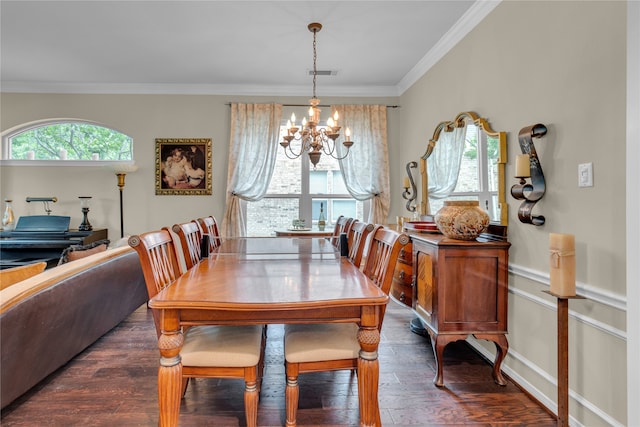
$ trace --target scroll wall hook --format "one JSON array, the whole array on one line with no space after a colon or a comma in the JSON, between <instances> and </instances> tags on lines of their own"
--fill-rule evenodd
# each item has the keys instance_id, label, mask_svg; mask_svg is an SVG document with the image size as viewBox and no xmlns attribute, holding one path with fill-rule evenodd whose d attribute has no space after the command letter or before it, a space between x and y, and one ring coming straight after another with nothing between
<instances>
[{"instance_id":1,"label":"scroll wall hook","mask_svg":"<svg viewBox=\"0 0 640 427\"><path fill-rule=\"evenodd\" d=\"M417 196L417 189L413 178L411 172L411 168L417 168L417 162L414 161L407 163L406 167L408 178L405 178L404 183L404 191L401 196L407 201L406 205L406 209L410 212L416 213L416 207L413 203Z\"/></svg>"},{"instance_id":2,"label":"scroll wall hook","mask_svg":"<svg viewBox=\"0 0 640 427\"><path fill-rule=\"evenodd\" d=\"M524 200L518 210L518 217L521 222L540 226L545 223L545 217L541 215L532 215L532 211L535 204L544 196L546 187L544 176L538 156L533 142L533 138L540 138L547 134L547 129L545 125L541 124L536 124L521 129L518 137L521 150L524 155L518 156L516 163L516 178L520 179L520 183L511 187L511 195L518 200ZM530 183L527 182L526 178L530 178Z\"/></svg>"}]
</instances>

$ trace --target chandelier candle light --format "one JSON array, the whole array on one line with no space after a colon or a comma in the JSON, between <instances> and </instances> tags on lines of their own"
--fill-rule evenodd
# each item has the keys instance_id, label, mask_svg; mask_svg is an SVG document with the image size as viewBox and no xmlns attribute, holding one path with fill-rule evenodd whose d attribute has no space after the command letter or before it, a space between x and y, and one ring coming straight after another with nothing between
<instances>
[{"instance_id":1,"label":"chandelier candle light","mask_svg":"<svg viewBox=\"0 0 640 427\"><path fill-rule=\"evenodd\" d=\"M348 154L353 143L350 138L351 133L348 127L345 131L345 139L342 144L346 147L346 152L342 156L338 153L336 141L339 137L341 128L338 123L339 116L337 111L327 121L326 127L318 128L320 117L319 100L316 96L317 61L316 42L316 35L322 28L321 23L310 23L307 28L313 33L313 97L309 100L310 106L308 113L309 118L303 118L300 128L296 126L296 118L294 113L287 124L287 135L283 135L283 141L279 143L283 148L287 157L293 159L300 157L304 152L308 152L309 158L315 169L323 153L339 160L344 159ZM300 141L299 151L295 152L289 144L293 141Z\"/></svg>"}]
</instances>

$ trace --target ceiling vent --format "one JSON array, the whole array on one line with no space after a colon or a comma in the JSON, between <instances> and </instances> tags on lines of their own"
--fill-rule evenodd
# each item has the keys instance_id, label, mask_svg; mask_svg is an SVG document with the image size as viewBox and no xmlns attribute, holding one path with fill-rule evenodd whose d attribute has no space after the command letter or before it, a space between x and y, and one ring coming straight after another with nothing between
<instances>
[{"instance_id":1,"label":"ceiling vent","mask_svg":"<svg viewBox=\"0 0 640 427\"><path fill-rule=\"evenodd\" d=\"M316 72L318 76L336 76L338 73L338 71L336 70L317 70ZM308 70L308 74L309 76L313 76L314 73L313 70Z\"/></svg>"}]
</instances>

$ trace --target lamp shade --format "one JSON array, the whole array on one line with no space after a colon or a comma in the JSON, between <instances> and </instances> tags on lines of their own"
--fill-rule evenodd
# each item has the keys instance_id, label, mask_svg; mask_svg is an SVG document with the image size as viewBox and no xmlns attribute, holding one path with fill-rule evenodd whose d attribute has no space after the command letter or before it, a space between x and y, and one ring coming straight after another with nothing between
<instances>
[{"instance_id":1,"label":"lamp shade","mask_svg":"<svg viewBox=\"0 0 640 427\"><path fill-rule=\"evenodd\" d=\"M118 174L123 173L125 174L134 172L138 170L138 165L135 164L135 162L129 162L125 163L118 163L107 166L115 173Z\"/></svg>"}]
</instances>

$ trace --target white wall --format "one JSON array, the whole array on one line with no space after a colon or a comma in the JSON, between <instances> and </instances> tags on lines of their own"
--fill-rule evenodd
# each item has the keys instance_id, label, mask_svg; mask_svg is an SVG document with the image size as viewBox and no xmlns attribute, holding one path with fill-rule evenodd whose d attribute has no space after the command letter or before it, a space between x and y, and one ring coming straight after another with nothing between
<instances>
[{"instance_id":1,"label":"white wall","mask_svg":"<svg viewBox=\"0 0 640 427\"><path fill-rule=\"evenodd\" d=\"M424 152L432 128L441 120L450 120L461 111L473 111L488 119L494 129L507 131L508 146L507 187L514 185L514 158L521 151L516 138L521 128L541 122L548 127L548 135L535 142L547 183L547 193L534 209L534 214L544 214L547 223L540 227L520 223L517 217L518 202L508 194L510 255L509 339L510 351L504 365L505 371L554 411L556 403L556 300L541 292L548 288L548 237L550 232L575 234L576 244L578 291L588 299L570 301L569 353L572 425L626 425L626 250L625 246L626 34L626 2L559 2L506 1L501 4L401 97L400 139L403 143L403 162L416 159ZM595 186L589 188L577 188L577 164L593 161ZM482 342L474 342L480 350L493 360L494 348Z\"/></svg>"}]
</instances>

